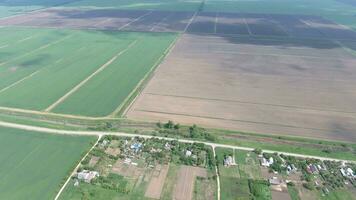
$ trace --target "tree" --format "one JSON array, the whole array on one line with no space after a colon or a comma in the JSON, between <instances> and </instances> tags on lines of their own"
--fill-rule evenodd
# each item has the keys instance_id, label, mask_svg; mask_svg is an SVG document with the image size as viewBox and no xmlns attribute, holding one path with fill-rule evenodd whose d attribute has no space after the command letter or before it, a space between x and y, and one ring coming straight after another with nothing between
<instances>
[{"instance_id":1,"label":"tree","mask_svg":"<svg viewBox=\"0 0 356 200\"><path fill-rule=\"evenodd\" d=\"M258 155L260 155L262 153L262 149L258 148L256 148L256 150L255 148L253 152L257 154Z\"/></svg>"},{"instance_id":2,"label":"tree","mask_svg":"<svg viewBox=\"0 0 356 200\"><path fill-rule=\"evenodd\" d=\"M174 127L174 129L179 130L180 128L180 124L175 124Z\"/></svg>"},{"instance_id":3,"label":"tree","mask_svg":"<svg viewBox=\"0 0 356 200\"><path fill-rule=\"evenodd\" d=\"M174 126L174 122L170 120L163 126L167 129L172 129Z\"/></svg>"},{"instance_id":4,"label":"tree","mask_svg":"<svg viewBox=\"0 0 356 200\"><path fill-rule=\"evenodd\" d=\"M194 124L193 126L189 127L189 131L190 135L191 138L195 138L199 137L199 131L197 125Z\"/></svg>"}]
</instances>

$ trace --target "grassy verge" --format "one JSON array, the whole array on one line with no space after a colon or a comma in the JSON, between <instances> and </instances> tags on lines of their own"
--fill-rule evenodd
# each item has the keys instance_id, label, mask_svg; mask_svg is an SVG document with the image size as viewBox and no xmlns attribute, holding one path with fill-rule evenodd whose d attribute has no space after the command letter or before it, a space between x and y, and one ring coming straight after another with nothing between
<instances>
[{"instance_id":1,"label":"grassy verge","mask_svg":"<svg viewBox=\"0 0 356 200\"><path fill-rule=\"evenodd\" d=\"M124 119L111 119L105 120L101 119L95 120L67 118L59 116L41 115L36 115L17 112L0 111L0 120L3 121L50 128L72 130L90 130L113 131L120 131L130 133L136 133L166 137L183 138L187 138L198 141L205 141L239 146L243 147L260 148L266 150L278 151L333 158L339 159L352 160L356 161L356 144L347 142L322 140L297 137L250 133L235 131L215 129L211 129L197 128L198 133L193 135L190 131L190 127L180 125L178 130L160 128L154 123L135 121Z\"/></svg>"}]
</instances>

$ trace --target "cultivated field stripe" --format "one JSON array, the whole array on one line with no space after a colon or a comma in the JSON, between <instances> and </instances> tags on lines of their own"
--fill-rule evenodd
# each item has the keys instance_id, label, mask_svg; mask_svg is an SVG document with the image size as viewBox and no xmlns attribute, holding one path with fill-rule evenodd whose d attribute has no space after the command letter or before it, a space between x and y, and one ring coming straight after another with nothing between
<instances>
[{"instance_id":1,"label":"cultivated field stripe","mask_svg":"<svg viewBox=\"0 0 356 200\"><path fill-rule=\"evenodd\" d=\"M2 66L9 63L13 61L15 61L22 58L32 54L40 50L42 50L54 45L55 45L71 37L73 37L73 35L68 35L58 40L54 41L50 43L39 47L31 51L19 56L5 62L1 63L0 62L0 66Z\"/></svg>"},{"instance_id":2,"label":"cultivated field stripe","mask_svg":"<svg viewBox=\"0 0 356 200\"><path fill-rule=\"evenodd\" d=\"M124 25L118 28L120 29L117 30L121 30L133 23L141 19L146 16L150 15L153 11L149 11L151 12L148 12L138 17Z\"/></svg>"},{"instance_id":3,"label":"cultivated field stripe","mask_svg":"<svg viewBox=\"0 0 356 200\"><path fill-rule=\"evenodd\" d=\"M0 94L1 93L19 84L27 79L28 79L40 72L40 70L38 70L25 77L19 80L4 88L0 90Z\"/></svg>"},{"instance_id":4,"label":"cultivated field stripe","mask_svg":"<svg viewBox=\"0 0 356 200\"><path fill-rule=\"evenodd\" d=\"M77 85L71 90L59 99L54 103L47 108L46 107L45 112L49 112L50 111L62 102L67 98L74 93L79 89L86 83L96 75L102 71L117 59L117 58L128 50L137 43L138 40L135 40L129 44L127 48L123 50L118 53L112 58L98 69L93 73Z\"/></svg>"},{"instance_id":5,"label":"cultivated field stripe","mask_svg":"<svg viewBox=\"0 0 356 200\"><path fill-rule=\"evenodd\" d=\"M167 48L163 53L157 60L151 68L146 74L140 81L134 89L127 97L123 102L123 103L118 106L108 117L113 117L117 115L127 103L134 93L137 92L137 91L142 84L152 72L154 70L157 68L158 68L159 64L162 60L165 57L169 55L172 49L173 49L179 38L179 35ZM124 111L123 116L126 113L135 100L135 99L130 103L130 104L126 110ZM140 95L138 94L135 98L137 98ZM156 66L158 67L155 67Z\"/></svg>"}]
</instances>

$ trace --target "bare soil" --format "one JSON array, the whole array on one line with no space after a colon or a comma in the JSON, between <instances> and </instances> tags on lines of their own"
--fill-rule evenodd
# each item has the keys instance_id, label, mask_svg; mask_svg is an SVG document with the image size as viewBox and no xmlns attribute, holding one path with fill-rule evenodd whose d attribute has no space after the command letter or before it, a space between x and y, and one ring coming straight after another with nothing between
<instances>
[{"instance_id":1,"label":"bare soil","mask_svg":"<svg viewBox=\"0 0 356 200\"><path fill-rule=\"evenodd\" d=\"M90 166L88 167L93 167L97 164L100 159L100 157L94 156L92 157L91 158L88 165Z\"/></svg>"},{"instance_id":2,"label":"bare soil","mask_svg":"<svg viewBox=\"0 0 356 200\"><path fill-rule=\"evenodd\" d=\"M119 148L115 148L109 147L105 150L105 154L106 153L110 155L115 156L119 155L120 151L120 149Z\"/></svg>"},{"instance_id":3,"label":"bare soil","mask_svg":"<svg viewBox=\"0 0 356 200\"><path fill-rule=\"evenodd\" d=\"M275 191L271 191L272 196L272 200L291 200L291 198L288 192L281 192Z\"/></svg>"},{"instance_id":4,"label":"bare soil","mask_svg":"<svg viewBox=\"0 0 356 200\"><path fill-rule=\"evenodd\" d=\"M356 141L356 137L354 133L356 129L356 95L354 88L356 77L356 58L336 42L324 39L287 39L250 37L214 36L186 34L180 39L171 53L157 70L154 76L128 112L127 117L134 119L160 121L172 120L183 124L197 124L209 127L230 129L250 132L279 134L337 140Z\"/></svg>"},{"instance_id":5,"label":"bare soil","mask_svg":"<svg viewBox=\"0 0 356 200\"><path fill-rule=\"evenodd\" d=\"M145 193L145 197L146 197L154 199L160 199L162 190L163 189L165 180L169 169L169 165L165 165L161 166L162 165L157 165L154 171L148 186Z\"/></svg>"},{"instance_id":6,"label":"bare soil","mask_svg":"<svg viewBox=\"0 0 356 200\"><path fill-rule=\"evenodd\" d=\"M196 176L197 177L207 177L207 173L206 169L197 167L187 166L181 166L181 167L178 173L178 179L175 186L173 194L173 199L176 200L191 200L193 196L194 184Z\"/></svg>"},{"instance_id":7,"label":"bare soil","mask_svg":"<svg viewBox=\"0 0 356 200\"><path fill-rule=\"evenodd\" d=\"M122 160L118 160L113 166L111 170L112 173L116 173L116 174L131 178L137 178L144 174L144 169L139 168L136 166L129 164L125 164Z\"/></svg>"}]
</instances>

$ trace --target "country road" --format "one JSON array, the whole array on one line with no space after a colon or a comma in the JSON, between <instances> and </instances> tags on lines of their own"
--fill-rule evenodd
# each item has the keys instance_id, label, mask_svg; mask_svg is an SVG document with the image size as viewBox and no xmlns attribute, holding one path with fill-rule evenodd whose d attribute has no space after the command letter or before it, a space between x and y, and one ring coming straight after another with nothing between
<instances>
[{"instance_id":1,"label":"country road","mask_svg":"<svg viewBox=\"0 0 356 200\"><path fill-rule=\"evenodd\" d=\"M160 137L151 135L135 134L120 132L114 132L92 131L83 131L63 130L47 128L35 126L25 125L19 124L0 121L0 127L4 127L25 130L29 131L33 131L51 134L73 135L92 136L97 136L98 138L96 142L92 147L82 159L81 161L85 159L85 158L89 153L96 145L99 141L101 137L107 135L111 135L125 137L133 137L152 138L156 138L168 140L176 140L180 142L187 143L192 143L196 142L203 143L212 147L215 156L215 148L219 147L224 148L230 148L239 150L243 150L250 151L255 150L252 148L244 147L215 143L197 141L186 139L181 139L165 137ZM356 161L336 159L332 158L314 156L298 154L276 151L267 150L263 150L263 152L270 153L274 153L276 152L280 154L288 155L303 158L311 158L323 160L338 161L351 162L356 163ZM68 178L59 191L56 196L54 200L58 200L60 196L69 182L71 177L75 172L80 165L80 161L72 173ZM217 192L218 194L217 199L220 200L221 196L220 195L220 180L218 170L216 166L215 170L217 178Z\"/></svg>"},{"instance_id":2,"label":"country road","mask_svg":"<svg viewBox=\"0 0 356 200\"><path fill-rule=\"evenodd\" d=\"M93 131L86 131L64 130L54 129L35 126L25 125L0 121L0 127L5 127L18 129L38 132L55 134L72 135L79 135L96 136L101 137L107 135L112 135L124 137L133 137L152 138L156 138L168 140L176 140L180 142L187 143L192 143L196 142L203 143L210 146L214 148L218 147L225 148L230 148L240 150L251 151L255 148L244 147L232 145L223 144L200 141L196 141L187 139L181 139L166 137L162 137L150 135L138 134L129 133L121 132L115 132ZM276 153L292 156L303 158L310 158L324 160L349 162L356 163L356 161L352 160L345 160L326 157L315 156L299 154L277 151L267 150L263 149L263 152L269 153L273 153L278 152Z\"/></svg>"}]
</instances>

